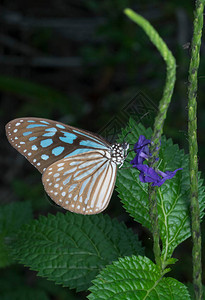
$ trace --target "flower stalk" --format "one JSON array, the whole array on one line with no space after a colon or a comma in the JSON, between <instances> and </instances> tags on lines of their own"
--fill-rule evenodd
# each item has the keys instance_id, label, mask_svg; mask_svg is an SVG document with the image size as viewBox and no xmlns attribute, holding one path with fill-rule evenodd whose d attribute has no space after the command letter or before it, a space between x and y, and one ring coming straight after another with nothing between
<instances>
[{"instance_id":1,"label":"flower stalk","mask_svg":"<svg viewBox=\"0 0 205 300\"><path fill-rule=\"evenodd\" d=\"M202 291L202 277L201 254L201 243L200 220L200 214L198 198L198 160L197 156L198 152L197 135L197 101L196 101L198 81L197 80L197 76L200 59L200 53L201 39L203 24L203 14L205 1L197 0L196 3L194 23L194 29L192 41L191 46L191 59L189 69L189 75L188 82L189 80L188 93L188 125L189 147L189 160L190 162L189 167L190 171L191 207L191 219L193 247L192 251L193 269L193 282L195 295L195 299L200 300L203 298Z\"/></svg>"},{"instance_id":2,"label":"flower stalk","mask_svg":"<svg viewBox=\"0 0 205 300\"><path fill-rule=\"evenodd\" d=\"M162 98L160 101L159 106L158 113L155 119L153 134L151 141L150 152L152 153L152 157L150 165L155 170L157 163L157 158L160 146L160 142L163 131L163 127L167 112L171 99L173 92L175 82L176 78L176 64L175 59L165 43L161 38L157 32L147 20L130 9L126 9L125 13L129 18L140 26L145 32L156 47L162 56L162 57L166 63L167 71L165 86L163 92ZM152 226L153 238L153 249L156 263L163 269L165 265L165 262L161 262L161 257L160 240L158 222L157 199L157 187L153 187L150 183L149 186L149 193L150 213L150 217Z\"/></svg>"}]
</instances>

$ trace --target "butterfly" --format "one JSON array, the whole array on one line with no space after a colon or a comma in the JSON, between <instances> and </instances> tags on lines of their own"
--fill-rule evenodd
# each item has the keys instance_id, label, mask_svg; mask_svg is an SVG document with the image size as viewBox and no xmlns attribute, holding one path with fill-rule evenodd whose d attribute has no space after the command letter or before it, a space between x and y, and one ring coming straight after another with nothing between
<instances>
[{"instance_id":1,"label":"butterfly","mask_svg":"<svg viewBox=\"0 0 205 300\"><path fill-rule=\"evenodd\" d=\"M6 125L6 135L11 145L23 155L27 158L27 160L39 170L42 174L42 181L46 192L54 202L69 211L87 215L100 213L106 208L112 195L116 180L117 166L122 167L130 145L127 142L111 144L96 134L83 130L52 120L37 118L27 118L14 119Z\"/></svg>"}]
</instances>

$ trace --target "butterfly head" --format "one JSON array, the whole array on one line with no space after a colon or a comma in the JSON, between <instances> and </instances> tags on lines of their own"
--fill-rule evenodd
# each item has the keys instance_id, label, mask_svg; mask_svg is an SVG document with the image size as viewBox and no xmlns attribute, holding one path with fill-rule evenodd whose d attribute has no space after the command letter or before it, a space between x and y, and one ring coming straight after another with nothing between
<instances>
[{"instance_id":1,"label":"butterfly head","mask_svg":"<svg viewBox=\"0 0 205 300\"><path fill-rule=\"evenodd\" d=\"M117 165L121 165L119 166L121 169L122 164L123 166L124 160L125 160L127 156L127 152L129 148L129 144L125 142L121 143L116 143L111 146L111 157L112 161L114 161Z\"/></svg>"}]
</instances>

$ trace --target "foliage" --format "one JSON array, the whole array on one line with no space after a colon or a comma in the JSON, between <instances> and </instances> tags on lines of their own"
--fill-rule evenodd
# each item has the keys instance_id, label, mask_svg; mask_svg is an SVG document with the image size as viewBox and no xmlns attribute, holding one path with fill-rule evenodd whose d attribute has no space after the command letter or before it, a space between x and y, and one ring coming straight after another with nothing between
<instances>
[{"instance_id":1,"label":"foliage","mask_svg":"<svg viewBox=\"0 0 205 300\"><path fill-rule=\"evenodd\" d=\"M159 267L146 257L136 256L144 253L137 237L123 224L111 219L107 215L84 216L67 212L66 214L59 213L55 216L51 215L44 217L40 216L39 220L34 220L21 228L10 242L13 257L33 270L38 271L38 275L45 277L65 287L74 288L78 291L86 290L91 285L91 281L96 277L90 289L91 293L88 299L107 299L111 297L122 299L127 294L132 300L132 295L139 293L139 300L146 295L153 299L157 295L169 299L171 293L174 299L189 299L188 292L183 284L172 278L163 277L171 269L166 269L162 274ZM162 242L162 255L164 265L173 264L177 261L171 257L176 247L191 235L188 198L189 188L189 178L187 174L188 163L187 155L169 140L163 136L159 156L160 170L172 170L179 167L183 167L183 171L163 185L158 192L158 207L160 231L160 235ZM130 163L125 163L125 169L120 170L117 181L117 190L127 212L138 222L151 230L148 206L148 192L146 184L142 184L138 178L138 171L128 167ZM142 134L149 138L151 134L151 130L135 124L137 123L131 118L128 127L124 129L122 136L131 131L127 137L128 142L134 143L138 138ZM203 217L205 205L202 181L199 174L199 182L201 217ZM134 278L131 287L128 281L128 273ZM129 162L133 157L132 152L128 157ZM115 263L112 263L120 258L123 258Z\"/></svg>"},{"instance_id":2,"label":"foliage","mask_svg":"<svg viewBox=\"0 0 205 300\"><path fill-rule=\"evenodd\" d=\"M93 282L94 286L90 288L92 294L87 297L91 300L96 299L134 299L161 299L186 300L191 299L186 288L183 284L172 278L163 278L159 268L151 261L148 258L139 256L132 256L123 258L104 269Z\"/></svg>"},{"instance_id":3,"label":"foliage","mask_svg":"<svg viewBox=\"0 0 205 300\"><path fill-rule=\"evenodd\" d=\"M19 231L14 242L12 244L13 254L16 259L28 266L37 271L40 276L45 276L49 279L68 287L77 289L77 291L84 290L88 288L91 282L103 267L120 257L134 253L142 255L143 251L137 237L121 223L119 223L115 220L111 220L108 216L99 215L86 217L68 212L66 215L59 213L55 216L49 214L48 217L41 217L27 225Z\"/></svg>"},{"instance_id":4,"label":"foliage","mask_svg":"<svg viewBox=\"0 0 205 300\"><path fill-rule=\"evenodd\" d=\"M29 202L25 202L23 203L12 203L7 205L1 206L0 207L0 267L4 267L9 265L13 263L13 261L10 255L10 252L7 246L6 241L7 241L11 238L14 233L18 231L21 226L26 223L29 222L32 217L32 213L31 206Z\"/></svg>"},{"instance_id":5,"label":"foliage","mask_svg":"<svg viewBox=\"0 0 205 300\"><path fill-rule=\"evenodd\" d=\"M188 162L188 155L185 155L183 150L179 150L178 146L173 144L172 140L163 137L161 143L161 147L159 155L159 167L161 171L170 170L170 171L182 167L182 171L178 172L174 178L164 183L157 193L158 203L158 212L160 231L160 235L162 242L162 252L164 264L168 258L170 258L175 248L186 239L191 236L189 202L190 186L188 172L189 167ZM149 214L148 191L148 185L139 181L139 172L131 168L125 169L129 166L128 162L123 169L119 173L117 184L117 190L126 210L135 220L151 230L151 226ZM146 129L141 125L136 125L136 122L131 119L128 127L125 132L131 131L128 137L129 143L135 143L138 139L139 135L143 135L150 139L152 133L150 129ZM199 175L199 201L201 214L201 218L204 216L205 202L204 186L202 185L203 181L200 177L200 172ZM128 160L132 159L135 155L130 153Z\"/></svg>"}]
</instances>

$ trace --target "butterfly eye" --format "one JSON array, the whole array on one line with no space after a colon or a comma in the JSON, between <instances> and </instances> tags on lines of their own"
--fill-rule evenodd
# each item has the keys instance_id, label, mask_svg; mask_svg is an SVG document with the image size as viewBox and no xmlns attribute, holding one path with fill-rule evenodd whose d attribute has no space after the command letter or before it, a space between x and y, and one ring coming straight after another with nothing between
<instances>
[{"instance_id":1,"label":"butterfly eye","mask_svg":"<svg viewBox=\"0 0 205 300\"><path fill-rule=\"evenodd\" d=\"M22 118L13 120L6 125L6 131L7 137L12 146L18 150L32 164L43 174L42 178L45 190L54 202L68 210L78 213L85 214L95 214L104 210L107 206L110 200L116 179L117 165L122 165L126 156L126 151L129 147L127 143L111 145L106 141L99 137L89 132L51 120L36 118Z\"/></svg>"}]
</instances>

